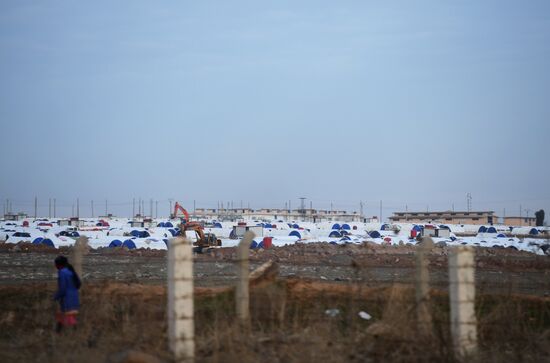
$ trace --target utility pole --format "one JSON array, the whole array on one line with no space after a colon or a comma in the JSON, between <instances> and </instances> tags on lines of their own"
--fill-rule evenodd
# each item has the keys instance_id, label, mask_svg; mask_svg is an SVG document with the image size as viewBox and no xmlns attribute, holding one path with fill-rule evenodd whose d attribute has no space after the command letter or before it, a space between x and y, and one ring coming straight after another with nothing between
<instances>
[{"instance_id":1,"label":"utility pole","mask_svg":"<svg viewBox=\"0 0 550 363\"><path fill-rule=\"evenodd\" d=\"M53 201L53 217L56 218L56 198L54 198Z\"/></svg>"},{"instance_id":2,"label":"utility pole","mask_svg":"<svg viewBox=\"0 0 550 363\"><path fill-rule=\"evenodd\" d=\"M151 197L150 202L150 217L152 220L153 216L153 200Z\"/></svg>"},{"instance_id":3,"label":"utility pole","mask_svg":"<svg viewBox=\"0 0 550 363\"><path fill-rule=\"evenodd\" d=\"M37 198L35 195L34 204L34 219L38 218L37 217Z\"/></svg>"},{"instance_id":4,"label":"utility pole","mask_svg":"<svg viewBox=\"0 0 550 363\"><path fill-rule=\"evenodd\" d=\"M363 215L363 203L364 202L360 201L360 216L362 219Z\"/></svg>"},{"instance_id":5,"label":"utility pole","mask_svg":"<svg viewBox=\"0 0 550 363\"><path fill-rule=\"evenodd\" d=\"M526 215L526 221L527 225L531 226L529 225L531 225L529 221L529 215L530 209L525 209Z\"/></svg>"},{"instance_id":6,"label":"utility pole","mask_svg":"<svg viewBox=\"0 0 550 363\"><path fill-rule=\"evenodd\" d=\"M471 211L472 203L472 197L471 193L467 193L466 200L467 198L467 211L469 212Z\"/></svg>"},{"instance_id":7,"label":"utility pole","mask_svg":"<svg viewBox=\"0 0 550 363\"><path fill-rule=\"evenodd\" d=\"M77 198L77 218L79 218L79 198Z\"/></svg>"},{"instance_id":8,"label":"utility pole","mask_svg":"<svg viewBox=\"0 0 550 363\"><path fill-rule=\"evenodd\" d=\"M51 206L52 208L51 202L51 198L49 198L49 202L48 207L49 208L48 211L48 218L51 218Z\"/></svg>"},{"instance_id":9,"label":"utility pole","mask_svg":"<svg viewBox=\"0 0 550 363\"><path fill-rule=\"evenodd\" d=\"M380 223L382 223L382 204L383 206L382 200L380 200Z\"/></svg>"},{"instance_id":10,"label":"utility pole","mask_svg":"<svg viewBox=\"0 0 550 363\"><path fill-rule=\"evenodd\" d=\"M132 218L136 217L135 216L135 198L133 198L133 202L132 206L133 204L132 214Z\"/></svg>"},{"instance_id":11,"label":"utility pole","mask_svg":"<svg viewBox=\"0 0 550 363\"><path fill-rule=\"evenodd\" d=\"M169 198L169 209L170 207L169 212L169 216L171 216L172 212L172 203L173 199L171 198Z\"/></svg>"}]
</instances>

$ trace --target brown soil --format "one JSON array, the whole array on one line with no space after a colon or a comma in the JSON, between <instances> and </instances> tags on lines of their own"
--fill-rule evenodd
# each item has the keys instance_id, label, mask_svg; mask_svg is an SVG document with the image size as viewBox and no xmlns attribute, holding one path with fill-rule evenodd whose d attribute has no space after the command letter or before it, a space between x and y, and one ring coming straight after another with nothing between
<instances>
[{"instance_id":1,"label":"brown soil","mask_svg":"<svg viewBox=\"0 0 550 363\"><path fill-rule=\"evenodd\" d=\"M410 246L342 245L319 244L297 245L251 252L251 269L268 260L279 261L280 277L275 283L253 289L251 293L252 325L249 331L242 331L235 322L232 286L235 280L235 248L221 248L209 254L197 255L194 263L197 354L198 362L271 362L456 361L450 348L447 284L447 248L434 248L430 256L430 276L433 321L433 330L429 339L416 333L413 287L415 248ZM53 332L55 305L51 298L55 288L55 271L51 263L57 254L70 254L70 248L59 250L20 243L19 248L0 246L0 361L44 362L103 362L111 354L127 349L134 349L152 354L166 361L171 359L166 344L166 257L163 251L108 249L90 251L84 258L84 281L79 329L58 335ZM544 361L550 354L550 258L516 251L496 249L476 249L477 315L479 320L480 354L477 361ZM367 321L358 317L360 311L367 311L373 318ZM325 314L326 309L339 309L336 318Z\"/></svg>"}]
</instances>

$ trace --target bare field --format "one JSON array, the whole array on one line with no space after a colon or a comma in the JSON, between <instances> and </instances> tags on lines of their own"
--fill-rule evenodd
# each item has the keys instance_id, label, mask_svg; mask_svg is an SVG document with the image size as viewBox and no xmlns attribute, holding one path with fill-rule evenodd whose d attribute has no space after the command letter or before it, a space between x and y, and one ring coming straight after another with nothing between
<instances>
[{"instance_id":1,"label":"bare field","mask_svg":"<svg viewBox=\"0 0 550 363\"><path fill-rule=\"evenodd\" d=\"M252 269L268 259L278 261L280 273L276 281L253 288L251 292L251 330L241 330L235 321L234 298L230 288L235 282L234 249L224 248L195 258L195 302L197 346L197 362L355 362L456 361L450 348L447 282L447 248L435 248L430 256L432 331L429 336L421 336L416 332L413 282L414 274L414 248L405 246L349 245L307 244L251 252ZM85 257L80 324L77 330L58 335L53 332L55 305L51 298L55 288L55 271L52 265L53 258L60 253L68 254L68 249L59 250L20 245L18 249L0 247L0 323L0 361L45 362L104 362L117 352L134 349L153 355L164 361L170 361L166 333L166 257L164 252L141 250L91 250ZM493 362L516 361L540 362L550 357L550 258L514 251L483 249L476 253L477 315L479 320L480 354L473 361ZM361 311L368 312L373 318L365 321L357 315ZM327 316L326 309L338 309L337 316Z\"/></svg>"}]
</instances>

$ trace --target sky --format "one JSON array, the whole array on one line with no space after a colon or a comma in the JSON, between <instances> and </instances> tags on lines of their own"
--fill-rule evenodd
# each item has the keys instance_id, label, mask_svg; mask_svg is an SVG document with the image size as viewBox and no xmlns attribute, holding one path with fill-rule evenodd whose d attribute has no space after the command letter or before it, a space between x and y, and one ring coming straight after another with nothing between
<instances>
[{"instance_id":1,"label":"sky","mask_svg":"<svg viewBox=\"0 0 550 363\"><path fill-rule=\"evenodd\" d=\"M362 200L365 215L379 215L380 199L384 218L397 210L466 210L466 193L472 194L472 209L493 210L499 215L524 215L542 208L550 214L550 4L546 1L269 1L89 1L0 1L0 132L1 138L0 199L5 207L8 198L14 211L33 211L36 196L40 215L49 214L48 199L56 197L57 215L70 215L78 197L81 216L91 215L91 201L96 202L96 215L103 211L106 199L110 213L131 215L133 198L159 202L160 214L167 214L169 199L178 200L188 207L216 208L220 201L238 206L284 208L287 202L298 208L300 196L317 208L358 210Z\"/></svg>"}]
</instances>

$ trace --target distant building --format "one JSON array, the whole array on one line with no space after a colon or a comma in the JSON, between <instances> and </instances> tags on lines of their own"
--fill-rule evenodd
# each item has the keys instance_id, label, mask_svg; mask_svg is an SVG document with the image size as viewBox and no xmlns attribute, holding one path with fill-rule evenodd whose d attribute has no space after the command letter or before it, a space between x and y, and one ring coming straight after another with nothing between
<instances>
[{"instance_id":1,"label":"distant building","mask_svg":"<svg viewBox=\"0 0 550 363\"><path fill-rule=\"evenodd\" d=\"M493 211L434 211L432 212L396 212L389 218L392 222L409 223L428 223L469 224L480 225L498 223L498 218Z\"/></svg>"},{"instance_id":2,"label":"distant building","mask_svg":"<svg viewBox=\"0 0 550 363\"><path fill-rule=\"evenodd\" d=\"M17 221L22 220L28 218L27 214L21 212L17 214L12 213L8 213L4 214L4 220L7 221Z\"/></svg>"},{"instance_id":3,"label":"distant building","mask_svg":"<svg viewBox=\"0 0 550 363\"><path fill-rule=\"evenodd\" d=\"M255 210L248 208L222 209L209 209L197 208L195 212L191 217L194 218L199 218L225 220L229 220L234 221L242 219L264 220L269 221L275 220L294 221L324 222L329 221L358 222L370 222L371 218L366 218L357 212L324 210L310 209L312 208L289 210L290 209L264 208Z\"/></svg>"},{"instance_id":4,"label":"distant building","mask_svg":"<svg viewBox=\"0 0 550 363\"><path fill-rule=\"evenodd\" d=\"M535 226L536 224L536 218L534 217L523 217L512 216L508 217L504 217L504 223L505 225L514 226Z\"/></svg>"}]
</instances>

